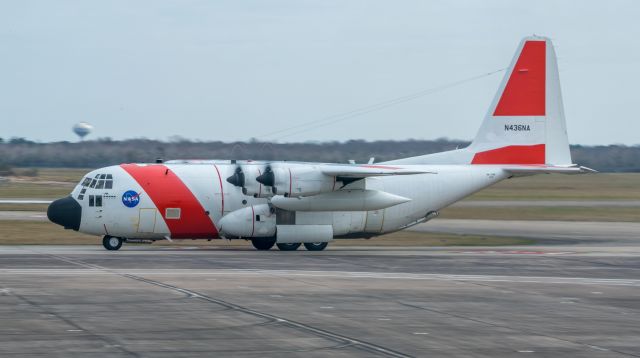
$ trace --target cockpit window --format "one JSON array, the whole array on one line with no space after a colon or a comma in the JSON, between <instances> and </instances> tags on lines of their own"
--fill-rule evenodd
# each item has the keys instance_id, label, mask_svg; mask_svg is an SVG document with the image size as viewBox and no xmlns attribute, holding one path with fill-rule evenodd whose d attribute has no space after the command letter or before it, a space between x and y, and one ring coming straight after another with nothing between
<instances>
[{"instance_id":1,"label":"cockpit window","mask_svg":"<svg viewBox=\"0 0 640 358\"><path fill-rule=\"evenodd\" d=\"M86 177L82 183L82 186L88 186L92 188L99 189L113 189L113 174L96 174L94 179Z\"/></svg>"}]
</instances>

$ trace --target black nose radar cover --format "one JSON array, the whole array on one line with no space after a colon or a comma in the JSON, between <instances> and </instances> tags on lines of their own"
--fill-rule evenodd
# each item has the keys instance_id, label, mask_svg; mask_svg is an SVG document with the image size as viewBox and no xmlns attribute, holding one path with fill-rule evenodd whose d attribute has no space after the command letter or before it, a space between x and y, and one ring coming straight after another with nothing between
<instances>
[{"instance_id":1,"label":"black nose radar cover","mask_svg":"<svg viewBox=\"0 0 640 358\"><path fill-rule=\"evenodd\" d=\"M62 226L66 229L70 229L78 231L80 227L82 209L79 203L73 198L71 196L56 200L49 205L47 212L48 219L52 222Z\"/></svg>"}]
</instances>

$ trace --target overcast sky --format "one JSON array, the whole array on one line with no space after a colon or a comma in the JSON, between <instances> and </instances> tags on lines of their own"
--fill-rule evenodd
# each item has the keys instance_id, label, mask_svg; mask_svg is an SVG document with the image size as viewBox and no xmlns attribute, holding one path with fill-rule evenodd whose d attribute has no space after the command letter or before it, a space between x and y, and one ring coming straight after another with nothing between
<instances>
[{"instance_id":1,"label":"overcast sky","mask_svg":"<svg viewBox=\"0 0 640 358\"><path fill-rule=\"evenodd\" d=\"M192 139L233 141L243 140L475 76L507 66L521 37L535 33L552 37L557 50L570 142L576 144L640 144L640 20L640 1L425 1L345 1L261 1L158 1L20 1L0 1L0 137L25 137L41 141L75 140L70 126L82 120L95 125L95 132L88 138L109 137L116 139L139 137L165 139L176 135ZM288 141L367 139L433 139L441 137L469 140L474 136L503 75L498 73L407 102L306 132L274 139Z\"/></svg>"}]
</instances>

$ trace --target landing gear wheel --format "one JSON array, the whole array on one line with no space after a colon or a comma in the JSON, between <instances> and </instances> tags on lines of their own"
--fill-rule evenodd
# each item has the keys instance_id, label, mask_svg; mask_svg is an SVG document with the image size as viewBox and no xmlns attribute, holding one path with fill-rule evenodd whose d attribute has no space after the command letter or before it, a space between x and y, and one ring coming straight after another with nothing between
<instances>
[{"instance_id":1,"label":"landing gear wheel","mask_svg":"<svg viewBox=\"0 0 640 358\"><path fill-rule=\"evenodd\" d=\"M305 248L309 251L321 251L325 249L327 247L328 243L326 242L322 242L320 243L304 243Z\"/></svg>"},{"instance_id":2,"label":"landing gear wheel","mask_svg":"<svg viewBox=\"0 0 640 358\"><path fill-rule=\"evenodd\" d=\"M277 246L280 251L294 251L298 249L301 245L301 243L276 243Z\"/></svg>"},{"instance_id":3,"label":"landing gear wheel","mask_svg":"<svg viewBox=\"0 0 640 358\"><path fill-rule=\"evenodd\" d=\"M258 250L268 250L272 248L276 242L276 238L265 237L263 238L255 238L251 239L252 245Z\"/></svg>"},{"instance_id":4,"label":"landing gear wheel","mask_svg":"<svg viewBox=\"0 0 640 358\"><path fill-rule=\"evenodd\" d=\"M109 236L104 236L102 241L104 248L111 251L118 250L120 249L123 243L123 241L121 238Z\"/></svg>"}]
</instances>

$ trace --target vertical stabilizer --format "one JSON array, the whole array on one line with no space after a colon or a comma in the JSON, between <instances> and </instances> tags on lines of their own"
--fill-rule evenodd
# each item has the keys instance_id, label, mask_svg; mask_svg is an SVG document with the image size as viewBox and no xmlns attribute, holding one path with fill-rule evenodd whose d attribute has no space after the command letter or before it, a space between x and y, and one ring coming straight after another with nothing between
<instances>
[{"instance_id":1,"label":"vertical stabilizer","mask_svg":"<svg viewBox=\"0 0 640 358\"><path fill-rule=\"evenodd\" d=\"M471 164L544 164L565 165L571 162L555 52L550 39L535 36L524 38L521 42L476 137L468 149L474 152Z\"/></svg>"},{"instance_id":2,"label":"vertical stabilizer","mask_svg":"<svg viewBox=\"0 0 640 358\"><path fill-rule=\"evenodd\" d=\"M469 147L463 149L397 160L389 162L399 164L470 164L547 165L566 166L572 163L570 154L555 52L551 40L545 37L529 36L521 41L475 138Z\"/></svg>"}]
</instances>

